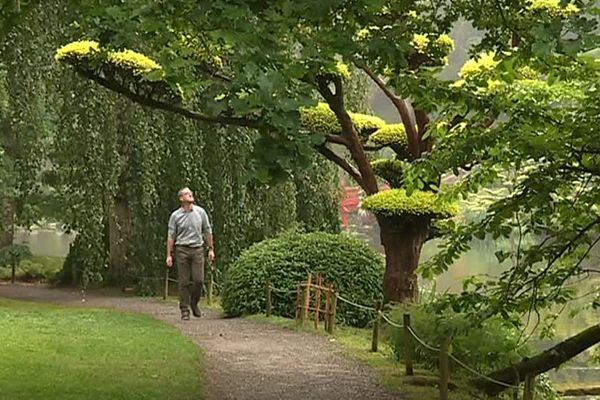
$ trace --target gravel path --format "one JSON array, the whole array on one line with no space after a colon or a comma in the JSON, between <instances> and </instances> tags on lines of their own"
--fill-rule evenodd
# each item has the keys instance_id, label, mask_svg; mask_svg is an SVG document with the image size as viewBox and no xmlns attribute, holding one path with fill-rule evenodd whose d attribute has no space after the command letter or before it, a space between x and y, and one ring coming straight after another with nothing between
<instances>
[{"instance_id":1,"label":"gravel path","mask_svg":"<svg viewBox=\"0 0 600 400\"><path fill-rule=\"evenodd\" d=\"M77 290L51 289L43 286L7 285L0 284L0 296L14 299L52 302L70 305L104 307L144 313L174 325L198 344L203 349L206 372L206 400L295 400L299 399L348 400L383 400L404 398L399 394L391 393L375 382L373 371L342 356L342 350L325 337L296 331L245 319L225 319L217 312L208 310L206 316L181 322L176 304L151 299L132 297L121 297L114 294L87 293L82 303L82 294Z\"/></svg>"}]
</instances>

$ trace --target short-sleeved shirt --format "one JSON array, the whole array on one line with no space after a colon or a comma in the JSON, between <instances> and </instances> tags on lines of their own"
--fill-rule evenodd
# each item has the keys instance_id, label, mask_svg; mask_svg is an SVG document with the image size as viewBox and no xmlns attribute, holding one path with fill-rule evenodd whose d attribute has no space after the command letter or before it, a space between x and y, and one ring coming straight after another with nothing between
<instances>
[{"instance_id":1,"label":"short-sleeved shirt","mask_svg":"<svg viewBox=\"0 0 600 400\"><path fill-rule=\"evenodd\" d=\"M201 206L193 205L191 210L187 212L181 207L173 212L170 217L168 225L168 237L174 239L175 245L182 245L194 247L200 247L204 244L203 234L212 234L212 230L207 213Z\"/></svg>"}]
</instances>

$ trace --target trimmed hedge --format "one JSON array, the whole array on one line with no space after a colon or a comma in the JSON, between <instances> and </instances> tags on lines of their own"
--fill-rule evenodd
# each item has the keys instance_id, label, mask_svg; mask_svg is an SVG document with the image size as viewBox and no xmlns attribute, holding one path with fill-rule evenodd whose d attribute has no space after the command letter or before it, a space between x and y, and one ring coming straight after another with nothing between
<instances>
[{"instance_id":1,"label":"trimmed hedge","mask_svg":"<svg viewBox=\"0 0 600 400\"><path fill-rule=\"evenodd\" d=\"M417 216L433 218L449 218L458 212L456 203L443 202L439 200L437 194L432 192L420 191L415 191L409 197L406 193L404 189L391 189L368 196L362 203L363 208L377 214L387 216Z\"/></svg>"},{"instance_id":2,"label":"trimmed hedge","mask_svg":"<svg viewBox=\"0 0 600 400\"><path fill-rule=\"evenodd\" d=\"M342 129L338 121L336 116L327 103L319 103L317 106L301 109L300 115L302 127L312 133L333 134L340 134ZM367 137L372 133L385 126L385 121L378 117L371 115L348 112L356 128L361 136Z\"/></svg>"},{"instance_id":3,"label":"trimmed hedge","mask_svg":"<svg viewBox=\"0 0 600 400\"><path fill-rule=\"evenodd\" d=\"M403 173L403 165L402 161L395 159L378 159L371 162L371 165L375 174L380 177L386 180L390 184L392 188L397 188L401 186L404 178Z\"/></svg>"},{"instance_id":4,"label":"trimmed hedge","mask_svg":"<svg viewBox=\"0 0 600 400\"><path fill-rule=\"evenodd\" d=\"M228 316L235 316L265 312L266 300L265 288L267 280L277 289L272 292L273 314L294 318L295 313L296 289L299 282L305 281L308 272L322 272L324 283L332 283L340 295L356 303L367 305L371 305L382 296L381 287L384 265L382 256L361 241L347 234L335 234L317 232L308 234L294 233L287 233L275 238L258 243L245 250L230 267L225 278L222 300L223 309ZM337 322L355 326L365 326L372 320L372 313L338 301L337 306ZM322 296L322 309L325 305L325 296ZM287 293L282 293L276 290L282 290Z\"/></svg>"}]
</instances>

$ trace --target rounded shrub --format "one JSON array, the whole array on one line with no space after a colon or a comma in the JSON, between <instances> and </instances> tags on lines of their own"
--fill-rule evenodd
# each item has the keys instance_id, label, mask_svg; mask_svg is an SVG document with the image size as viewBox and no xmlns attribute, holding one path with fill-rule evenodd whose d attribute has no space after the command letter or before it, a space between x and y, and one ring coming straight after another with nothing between
<instances>
[{"instance_id":1,"label":"rounded shrub","mask_svg":"<svg viewBox=\"0 0 600 400\"><path fill-rule=\"evenodd\" d=\"M384 266L382 256L359 240L347 234L335 234L320 232L312 233L286 233L278 237L258 243L245 250L230 267L226 275L222 298L222 303L225 313L230 316L236 316L264 312L266 307L266 285L269 281L274 289L272 293L272 309L274 314L289 317L295 317L296 290L299 283L306 281L307 273L322 273L324 283L333 284L335 290L344 298L359 304L370 305L377 299L381 299L381 284ZM336 321L355 326L365 326L373 317L370 312L347 304L338 300L336 312L337 316ZM321 298L321 309L325 308L325 294Z\"/></svg>"}]
</instances>

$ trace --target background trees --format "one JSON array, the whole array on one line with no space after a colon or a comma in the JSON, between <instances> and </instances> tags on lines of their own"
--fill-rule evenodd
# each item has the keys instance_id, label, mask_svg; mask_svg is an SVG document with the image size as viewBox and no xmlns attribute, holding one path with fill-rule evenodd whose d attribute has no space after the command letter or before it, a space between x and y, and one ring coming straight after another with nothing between
<instances>
[{"instance_id":1,"label":"background trees","mask_svg":"<svg viewBox=\"0 0 600 400\"><path fill-rule=\"evenodd\" d=\"M56 48L77 30L76 20L84 25L86 8L76 2L57 0L51 4L23 3L19 10L2 8L2 24L4 39L0 48L0 86L1 178L4 219L2 229L7 243L12 241L11 232L16 224L27 227L40 218L59 220L78 233L64 268L62 279L68 282L105 280L117 284L136 283L149 289L159 281L150 278L162 275L165 230L164 225L170 211L177 206L176 192L181 186L188 185L197 191L200 202L210 210L218 239L219 269L223 269L249 244L299 224L308 229L339 229L337 172L327 168L301 172L295 182L267 185L249 179L250 155L253 151L256 133L242 128L217 128L147 109L119 97L102 88L65 73L53 59ZM313 211L300 215L296 210L296 203L300 204Z\"/></svg>"}]
</instances>

